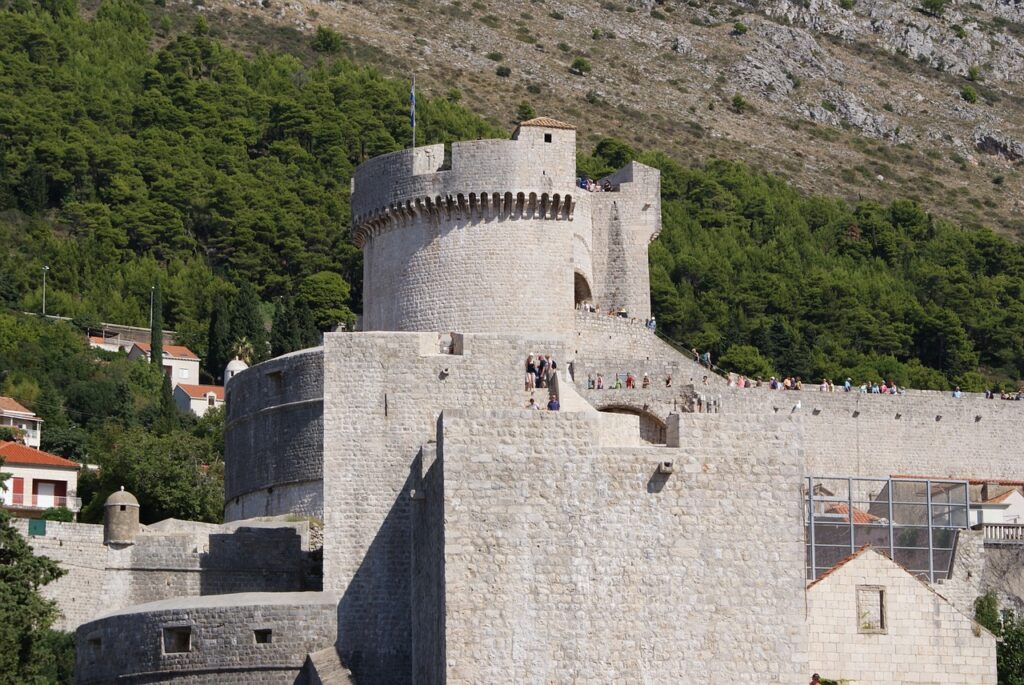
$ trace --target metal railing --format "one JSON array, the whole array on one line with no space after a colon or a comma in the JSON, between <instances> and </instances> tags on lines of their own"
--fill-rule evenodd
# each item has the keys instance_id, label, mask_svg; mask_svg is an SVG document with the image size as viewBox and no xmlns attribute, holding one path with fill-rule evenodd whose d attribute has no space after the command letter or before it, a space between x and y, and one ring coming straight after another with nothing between
<instances>
[{"instance_id":1,"label":"metal railing","mask_svg":"<svg viewBox=\"0 0 1024 685\"><path fill-rule=\"evenodd\" d=\"M983 524L983 538L986 543L997 543L1024 544L1024 525L1020 524Z\"/></svg>"},{"instance_id":2,"label":"metal railing","mask_svg":"<svg viewBox=\"0 0 1024 685\"><path fill-rule=\"evenodd\" d=\"M74 512L81 511L81 498L73 496L38 495L18 493L5 493L0 496L0 505L29 509L44 509L60 507L65 507Z\"/></svg>"}]
</instances>

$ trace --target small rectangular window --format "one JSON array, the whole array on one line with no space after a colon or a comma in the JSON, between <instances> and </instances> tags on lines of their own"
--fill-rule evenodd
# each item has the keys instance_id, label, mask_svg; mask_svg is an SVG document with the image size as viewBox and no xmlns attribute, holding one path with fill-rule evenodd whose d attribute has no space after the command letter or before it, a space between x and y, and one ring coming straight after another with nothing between
<instances>
[{"instance_id":1,"label":"small rectangular window","mask_svg":"<svg viewBox=\"0 0 1024 685\"><path fill-rule=\"evenodd\" d=\"M885 592L882 586L857 586L858 631L862 633L877 634L886 632L885 604Z\"/></svg>"},{"instance_id":2,"label":"small rectangular window","mask_svg":"<svg viewBox=\"0 0 1024 685\"><path fill-rule=\"evenodd\" d=\"M544 136L544 142L547 143L551 143L552 141L552 134L550 133L545 133Z\"/></svg>"},{"instance_id":3,"label":"small rectangular window","mask_svg":"<svg viewBox=\"0 0 1024 685\"><path fill-rule=\"evenodd\" d=\"M99 659L102 655L102 639L97 637L88 638L89 653L93 661Z\"/></svg>"},{"instance_id":4,"label":"small rectangular window","mask_svg":"<svg viewBox=\"0 0 1024 685\"><path fill-rule=\"evenodd\" d=\"M255 644L272 644L272 629L256 629L253 631Z\"/></svg>"},{"instance_id":5,"label":"small rectangular window","mask_svg":"<svg viewBox=\"0 0 1024 685\"><path fill-rule=\"evenodd\" d=\"M189 378L189 370L184 368L183 368L179 370L179 377L185 379Z\"/></svg>"},{"instance_id":6,"label":"small rectangular window","mask_svg":"<svg viewBox=\"0 0 1024 685\"><path fill-rule=\"evenodd\" d=\"M191 627L185 626L167 627L163 629L163 650L165 654L182 653L186 653L191 651Z\"/></svg>"}]
</instances>

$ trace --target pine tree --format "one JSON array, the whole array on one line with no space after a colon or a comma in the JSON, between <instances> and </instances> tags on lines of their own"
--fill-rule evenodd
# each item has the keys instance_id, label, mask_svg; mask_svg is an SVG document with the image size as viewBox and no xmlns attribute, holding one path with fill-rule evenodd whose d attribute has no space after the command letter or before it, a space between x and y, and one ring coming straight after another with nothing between
<instances>
[{"instance_id":1,"label":"pine tree","mask_svg":"<svg viewBox=\"0 0 1024 685\"><path fill-rule=\"evenodd\" d=\"M287 305L283 300L279 299L275 304L270 340L271 348L271 356L276 357L294 350L292 346L295 332L294 312L289 301Z\"/></svg>"},{"instance_id":2,"label":"pine tree","mask_svg":"<svg viewBox=\"0 0 1024 685\"><path fill-rule=\"evenodd\" d=\"M244 282L235 296L231 311L230 330L230 339L233 344L244 338L252 347L252 362L257 363L264 360L267 355L267 338L263 320L260 310L260 301L256 292L251 283Z\"/></svg>"},{"instance_id":3,"label":"pine tree","mask_svg":"<svg viewBox=\"0 0 1024 685\"><path fill-rule=\"evenodd\" d=\"M151 362L157 369L163 369L163 332L162 309L162 295L159 277L153 287L152 296L151 346Z\"/></svg>"},{"instance_id":4,"label":"pine tree","mask_svg":"<svg viewBox=\"0 0 1024 685\"><path fill-rule=\"evenodd\" d=\"M304 302L298 302L295 306L295 312L294 319L295 323L294 336L294 344L293 349L302 349L319 346L322 342L322 335L316 324L313 314L309 307Z\"/></svg>"},{"instance_id":5,"label":"pine tree","mask_svg":"<svg viewBox=\"0 0 1024 685\"><path fill-rule=\"evenodd\" d=\"M230 316L226 299L219 293L214 296L208 330L208 338L206 366L207 372L217 380L221 379L226 365L229 360L231 341Z\"/></svg>"}]
</instances>

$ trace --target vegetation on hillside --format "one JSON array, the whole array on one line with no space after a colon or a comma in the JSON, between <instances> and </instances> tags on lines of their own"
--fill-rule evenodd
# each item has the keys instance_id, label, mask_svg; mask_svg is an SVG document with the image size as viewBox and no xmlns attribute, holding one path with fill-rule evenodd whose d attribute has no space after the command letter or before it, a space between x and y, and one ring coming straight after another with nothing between
<instances>
[{"instance_id":1,"label":"vegetation on hillside","mask_svg":"<svg viewBox=\"0 0 1024 685\"><path fill-rule=\"evenodd\" d=\"M975 620L995 635L1000 640L997 644L997 669L999 685L1024 685L1024 621L1019 618L1011 608L1000 611L998 597L991 591L978 597L975 602Z\"/></svg>"}]
</instances>

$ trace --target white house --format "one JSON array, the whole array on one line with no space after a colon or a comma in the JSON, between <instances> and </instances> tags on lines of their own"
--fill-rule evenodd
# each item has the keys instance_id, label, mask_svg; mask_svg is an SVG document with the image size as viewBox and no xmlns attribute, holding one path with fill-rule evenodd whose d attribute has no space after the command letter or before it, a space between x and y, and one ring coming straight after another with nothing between
<instances>
[{"instance_id":1,"label":"white house","mask_svg":"<svg viewBox=\"0 0 1024 685\"><path fill-rule=\"evenodd\" d=\"M22 432L22 438L25 444L31 447L40 448L42 419L13 399L8 397L0 397L0 427L9 427L17 429Z\"/></svg>"},{"instance_id":2,"label":"white house","mask_svg":"<svg viewBox=\"0 0 1024 685\"><path fill-rule=\"evenodd\" d=\"M182 383L174 387L174 398L179 408L183 411L190 411L201 417L210 409L224 405L224 390L223 386L186 384Z\"/></svg>"},{"instance_id":3,"label":"white house","mask_svg":"<svg viewBox=\"0 0 1024 685\"><path fill-rule=\"evenodd\" d=\"M996 685L996 637L971 618L958 610L944 598L890 559L868 547L863 547L809 585L806 592L809 645L809 670L829 679L867 684L900 683L919 685Z\"/></svg>"},{"instance_id":4,"label":"white house","mask_svg":"<svg viewBox=\"0 0 1024 685\"><path fill-rule=\"evenodd\" d=\"M1019 490L1014 488L979 503L971 504L971 526L982 523L989 524L1024 524L1024 497Z\"/></svg>"},{"instance_id":5,"label":"white house","mask_svg":"<svg viewBox=\"0 0 1024 685\"><path fill-rule=\"evenodd\" d=\"M175 345L164 345L163 350L163 357L162 366L165 374L169 375L173 388L182 383L196 383L199 379L199 368L200 360L198 356L186 347ZM134 343L129 353L129 359L144 359L149 361L151 357L151 345L147 343Z\"/></svg>"},{"instance_id":6,"label":"white house","mask_svg":"<svg viewBox=\"0 0 1024 685\"><path fill-rule=\"evenodd\" d=\"M81 465L73 461L13 442L0 442L0 457L4 462L1 470L12 475L6 483L6 492L0 492L0 504L17 515L30 518L51 507L66 507L75 513L81 509L81 500L76 496L78 476Z\"/></svg>"}]
</instances>

